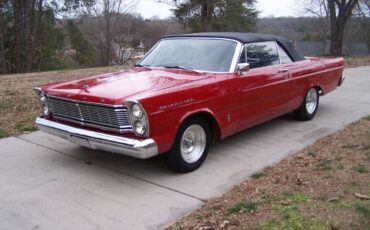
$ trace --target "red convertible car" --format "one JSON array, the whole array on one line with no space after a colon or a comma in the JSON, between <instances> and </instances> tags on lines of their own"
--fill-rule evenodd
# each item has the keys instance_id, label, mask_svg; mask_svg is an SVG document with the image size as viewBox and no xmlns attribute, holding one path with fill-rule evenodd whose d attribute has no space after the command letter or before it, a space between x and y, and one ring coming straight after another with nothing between
<instances>
[{"instance_id":1,"label":"red convertible car","mask_svg":"<svg viewBox=\"0 0 370 230\"><path fill-rule=\"evenodd\" d=\"M211 142L223 139L237 132L282 115L293 112L297 119L305 121L313 118L319 106L319 96L327 94L342 84L344 62L342 58L306 58L299 54L288 39L279 36L249 33L197 33L163 37L134 68L130 70L90 77L84 79L46 85L35 88L42 110L42 115L36 119L36 123L41 130L85 147L118 153L140 158L148 158L166 152L166 161L171 168L179 172L187 172L195 170L205 161Z\"/></svg>"}]
</instances>

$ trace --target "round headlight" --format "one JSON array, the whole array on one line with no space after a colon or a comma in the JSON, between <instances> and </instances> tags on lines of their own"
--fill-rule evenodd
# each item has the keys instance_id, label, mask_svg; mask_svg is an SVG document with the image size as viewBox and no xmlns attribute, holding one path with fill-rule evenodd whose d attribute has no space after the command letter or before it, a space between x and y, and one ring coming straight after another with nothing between
<instances>
[{"instance_id":1,"label":"round headlight","mask_svg":"<svg viewBox=\"0 0 370 230\"><path fill-rule=\"evenodd\" d=\"M42 92L40 95L40 99L39 97L41 103L45 104L46 102L46 98L44 94Z\"/></svg>"},{"instance_id":2,"label":"round headlight","mask_svg":"<svg viewBox=\"0 0 370 230\"><path fill-rule=\"evenodd\" d=\"M49 108L47 104L43 104L42 107L43 116L44 115L46 116L49 115Z\"/></svg>"},{"instance_id":3,"label":"round headlight","mask_svg":"<svg viewBox=\"0 0 370 230\"><path fill-rule=\"evenodd\" d=\"M142 121L139 121L139 120L135 122L135 132L140 135L144 135L146 131L146 128Z\"/></svg>"},{"instance_id":4,"label":"round headlight","mask_svg":"<svg viewBox=\"0 0 370 230\"><path fill-rule=\"evenodd\" d=\"M138 119L142 118L143 114L143 110L141 108L138 104L133 104L132 107L132 112L134 116Z\"/></svg>"}]
</instances>

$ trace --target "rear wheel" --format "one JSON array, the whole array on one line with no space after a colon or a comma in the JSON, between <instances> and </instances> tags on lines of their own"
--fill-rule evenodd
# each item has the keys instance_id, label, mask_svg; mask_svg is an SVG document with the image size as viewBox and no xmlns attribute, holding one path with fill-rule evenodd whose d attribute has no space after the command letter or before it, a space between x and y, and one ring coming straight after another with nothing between
<instances>
[{"instance_id":1,"label":"rear wheel","mask_svg":"<svg viewBox=\"0 0 370 230\"><path fill-rule=\"evenodd\" d=\"M304 100L299 108L295 111L294 112L295 118L298 120L304 121L311 120L315 115L317 111L319 103L319 97L318 90L315 88L311 88L307 93Z\"/></svg>"},{"instance_id":2,"label":"rear wheel","mask_svg":"<svg viewBox=\"0 0 370 230\"><path fill-rule=\"evenodd\" d=\"M209 125L207 121L203 119L198 117L194 117L186 120L179 130L176 137L175 142L170 152L166 154L166 162L169 167L175 171L183 173L193 171L200 167L204 161L208 153L211 138Z\"/></svg>"}]
</instances>

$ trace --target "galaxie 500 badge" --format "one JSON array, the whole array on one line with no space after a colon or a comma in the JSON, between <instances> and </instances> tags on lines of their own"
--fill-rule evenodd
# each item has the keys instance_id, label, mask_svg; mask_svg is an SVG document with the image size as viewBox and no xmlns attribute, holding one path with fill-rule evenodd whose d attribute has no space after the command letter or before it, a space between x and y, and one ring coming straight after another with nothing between
<instances>
[{"instance_id":1,"label":"galaxie 500 badge","mask_svg":"<svg viewBox=\"0 0 370 230\"><path fill-rule=\"evenodd\" d=\"M168 105L159 106L161 107L158 109L163 110L169 108L170 108L182 105L193 102L194 100L195 99L191 98L183 101L176 102Z\"/></svg>"}]
</instances>

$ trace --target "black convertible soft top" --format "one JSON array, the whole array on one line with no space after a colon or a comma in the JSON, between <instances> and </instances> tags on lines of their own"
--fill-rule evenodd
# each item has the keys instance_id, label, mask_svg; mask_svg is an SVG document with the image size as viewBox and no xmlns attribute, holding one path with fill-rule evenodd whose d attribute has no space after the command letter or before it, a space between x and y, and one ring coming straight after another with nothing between
<instances>
[{"instance_id":1,"label":"black convertible soft top","mask_svg":"<svg viewBox=\"0 0 370 230\"><path fill-rule=\"evenodd\" d=\"M190 37L203 37L222 38L236 40L242 43L262 42L267 41L275 41L286 51L293 61L300 61L306 59L302 55L298 53L289 39L281 36L273 35L269 34L251 33L224 32L205 32L201 33L182 34L174 35L169 35L162 37L163 38Z\"/></svg>"}]
</instances>

